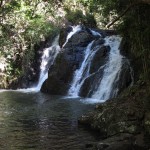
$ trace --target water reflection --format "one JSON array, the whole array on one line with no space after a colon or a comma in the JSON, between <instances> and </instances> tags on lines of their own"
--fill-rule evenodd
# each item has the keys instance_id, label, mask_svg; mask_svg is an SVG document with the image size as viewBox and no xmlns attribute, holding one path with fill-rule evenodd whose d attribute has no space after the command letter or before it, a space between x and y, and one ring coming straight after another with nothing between
<instances>
[{"instance_id":1,"label":"water reflection","mask_svg":"<svg viewBox=\"0 0 150 150\"><path fill-rule=\"evenodd\" d=\"M68 149L73 150L84 149L85 143L95 141L95 139L93 135L82 128L79 128L78 125L77 118L82 114L90 110L95 106L91 105L88 105L81 102L80 103L80 99L73 100L68 100L63 98L59 96L51 96L40 93L24 93L11 91L7 92L1 92L0 95L0 149L5 150L22 150L27 149L34 150L41 150L45 149L56 150L64 150Z\"/></svg>"}]
</instances>

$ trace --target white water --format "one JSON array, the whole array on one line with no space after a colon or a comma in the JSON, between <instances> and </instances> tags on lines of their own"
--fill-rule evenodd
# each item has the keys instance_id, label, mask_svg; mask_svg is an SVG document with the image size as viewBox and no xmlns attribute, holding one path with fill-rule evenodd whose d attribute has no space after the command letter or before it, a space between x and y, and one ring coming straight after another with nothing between
<instances>
[{"instance_id":1,"label":"white water","mask_svg":"<svg viewBox=\"0 0 150 150\"><path fill-rule=\"evenodd\" d=\"M70 26L72 27L72 31L68 34L65 42L62 47L64 47L70 38L76 33L80 31L81 31L81 26L79 25L75 26Z\"/></svg>"},{"instance_id":2,"label":"white water","mask_svg":"<svg viewBox=\"0 0 150 150\"><path fill-rule=\"evenodd\" d=\"M102 78L100 83L97 88L94 92L92 96L92 98L86 100L85 103L92 103L103 102L106 100L110 98L110 96L114 96L118 93L118 89L113 89L113 85L119 80L120 73L122 65L122 58L123 58L120 53L119 48L121 40L121 37L117 36L111 36L105 38L105 45L109 45L111 49L110 50L108 62L103 66L104 70ZM93 40L87 47L85 51L85 56L80 68L75 71L72 83L70 88L68 92L68 95L72 97L78 97L79 95L80 90L86 78L90 76L89 71L92 59L96 52L96 50L91 50L91 49L93 42ZM43 83L48 77L48 69L53 63L60 49L58 42L59 37L56 37L51 47L47 48L43 52L42 60L40 68L41 70L38 84L34 87L26 89L18 89L18 91L25 92L39 92ZM73 30L69 33L65 42L63 46L64 47L68 41L73 35L81 30L81 26L73 26L72 28ZM91 29L92 34L96 36L101 36L100 34L92 30Z\"/></svg>"},{"instance_id":3,"label":"white water","mask_svg":"<svg viewBox=\"0 0 150 150\"><path fill-rule=\"evenodd\" d=\"M53 63L56 57L60 50L59 41L58 43L59 39L59 36L57 36L54 40L51 47L44 49L42 57L42 60L40 68L40 75L39 80L36 86L31 87L33 88L21 89L17 89L17 91L24 92L39 92L41 88L41 87L44 82L48 77L48 70ZM66 42L63 44L63 48L65 46L68 41L73 35L81 30L81 26L79 25L77 26L72 26L72 30L67 36ZM12 91L14 91L13 89Z\"/></svg>"},{"instance_id":4,"label":"white water","mask_svg":"<svg viewBox=\"0 0 150 150\"><path fill-rule=\"evenodd\" d=\"M41 88L41 87L44 82L48 77L48 70L53 63L56 57L60 50L60 47L58 42L59 38L59 36L57 36L54 40L52 44L52 46L50 46L50 47L43 50L42 60L41 62L40 71L40 75L39 80L36 86L30 87L32 88L22 89L17 89L17 91L22 92L39 92ZM14 91L13 89L12 91Z\"/></svg>"},{"instance_id":5,"label":"white water","mask_svg":"<svg viewBox=\"0 0 150 150\"><path fill-rule=\"evenodd\" d=\"M90 104L101 103L105 102L105 100L101 100L101 102L99 99L89 98L81 98L80 101L85 104Z\"/></svg>"},{"instance_id":6,"label":"white water","mask_svg":"<svg viewBox=\"0 0 150 150\"><path fill-rule=\"evenodd\" d=\"M59 43L58 44L59 36L57 36L54 40L51 47L45 49L43 52L42 60L40 68L40 75L38 84L34 87L36 91L40 91L41 87L44 82L48 77L48 70L53 63L56 57L60 50Z\"/></svg>"},{"instance_id":7,"label":"white water","mask_svg":"<svg viewBox=\"0 0 150 150\"><path fill-rule=\"evenodd\" d=\"M89 74L89 69L90 68L86 68L87 65L89 61L88 60L89 56L91 52L91 47L93 43L93 40L87 47L85 51L85 56L80 68L75 71L72 83L71 82L71 86L68 92L69 97L70 96L77 97L79 93L81 87L84 81ZM88 70L85 71L85 69L88 69Z\"/></svg>"},{"instance_id":8,"label":"white water","mask_svg":"<svg viewBox=\"0 0 150 150\"><path fill-rule=\"evenodd\" d=\"M58 41L59 40L59 36L57 36L52 44L52 46L48 48L47 48L43 51L42 60L40 68L40 75L39 80L37 85L31 88L23 89L18 89L18 91L27 92L36 92L40 91L41 87L44 82L48 77L48 70L47 66L50 67L53 63L60 49ZM86 55L81 67L79 70L77 70L75 74L77 74L77 75L74 80L75 80L72 87L69 91L69 95L72 95L77 96L82 84L83 84L84 79L81 83L78 82L79 77L81 79L83 74L85 64L90 52L90 47L93 46L89 44L85 53ZM80 25L76 25L78 26L70 26L72 27L72 31L68 34L65 42L62 47L64 47L68 41L74 34L78 32L82 29ZM98 36L102 36L99 33L94 31L90 29L93 35ZM48 65L48 62L51 61L51 64ZM80 77L77 76L79 75L80 73Z\"/></svg>"},{"instance_id":9,"label":"white water","mask_svg":"<svg viewBox=\"0 0 150 150\"><path fill-rule=\"evenodd\" d=\"M94 36L100 36L101 38L101 34L91 29L90 30Z\"/></svg>"},{"instance_id":10,"label":"white water","mask_svg":"<svg viewBox=\"0 0 150 150\"><path fill-rule=\"evenodd\" d=\"M114 83L116 83L119 79L119 77L122 65L122 58L123 58L120 53L119 48L121 40L121 37L117 36L110 36L105 38L105 45L109 45L111 49L110 48L109 59L105 67L102 79L97 90L96 90L92 96L92 98L103 100L106 100L110 98L110 97L112 93L114 97L117 94L118 90L119 89L115 89L114 91L113 87Z\"/></svg>"},{"instance_id":11,"label":"white water","mask_svg":"<svg viewBox=\"0 0 150 150\"><path fill-rule=\"evenodd\" d=\"M123 58L120 53L119 48L121 40L121 37L119 36L111 36L105 38L105 44L103 45L108 46L109 44L110 48L109 57L107 63L103 66L101 67L104 67L103 77L102 75L101 81L97 87L98 87L94 92L92 96L92 98L95 102L95 99L98 99L99 102L104 101L110 98L110 96L114 96L117 94L118 90L119 89L113 89L113 85L119 80L121 68L122 66L122 58ZM72 83L68 93L69 96L78 97L79 95L80 90L86 78L90 76L89 71L92 59L96 52L96 50L91 50L91 49L93 42L91 42L87 47L85 52L85 56L80 68L75 71ZM95 34L96 36L96 33L92 33Z\"/></svg>"}]
</instances>

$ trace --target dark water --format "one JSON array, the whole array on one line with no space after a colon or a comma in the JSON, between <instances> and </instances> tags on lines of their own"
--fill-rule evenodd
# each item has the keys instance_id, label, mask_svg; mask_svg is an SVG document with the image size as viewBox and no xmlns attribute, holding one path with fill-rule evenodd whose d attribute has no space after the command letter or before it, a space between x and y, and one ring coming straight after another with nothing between
<instances>
[{"instance_id":1,"label":"dark water","mask_svg":"<svg viewBox=\"0 0 150 150\"><path fill-rule=\"evenodd\" d=\"M5 92L0 92L0 149L3 150L85 150L85 144L91 142L89 143L96 141L95 136L91 133L81 126L78 126L77 118L83 114L93 109L94 105L90 104L86 104L82 102L78 99L66 99L59 96L53 96L47 95L40 93L25 93L10 91Z\"/></svg>"}]
</instances>

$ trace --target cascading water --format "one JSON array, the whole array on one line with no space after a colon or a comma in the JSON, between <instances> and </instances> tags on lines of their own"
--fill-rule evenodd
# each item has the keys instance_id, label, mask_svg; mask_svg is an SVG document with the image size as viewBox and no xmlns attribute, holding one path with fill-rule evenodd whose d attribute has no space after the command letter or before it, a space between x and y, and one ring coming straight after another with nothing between
<instances>
[{"instance_id":1,"label":"cascading water","mask_svg":"<svg viewBox=\"0 0 150 150\"><path fill-rule=\"evenodd\" d=\"M75 71L73 81L71 85L71 87L68 92L68 95L72 96L76 96L74 97L78 96L78 94L83 83L85 78L89 75L89 68L86 68L86 67L89 62L89 57L91 53L92 52L90 52L92 44L93 44L93 40L87 47L85 51L85 56L81 66L78 70Z\"/></svg>"},{"instance_id":2,"label":"cascading water","mask_svg":"<svg viewBox=\"0 0 150 150\"><path fill-rule=\"evenodd\" d=\"M68 92L69 97L70 96L77 97L79 94L80 89L82 85L83 84L85 79L89 76L89 71L91 63L91 61L96 52L97 51L91 51L91 47L92 47L94 41L90 42L92 43L89 43L84 53L84 59L82 63L80 68L75 71L72 83L71 82L71 86ZM65 45L72 36L76 33L82 30L81 26L75 26L77 27L73 27L73 31L68 34L67 39L64 45ZM92 30L91 28L90 30L92 34L92 35L101 37L101 34L97 32Z\"/></svg>"},{"instance_id":3,"label":"cascading water","mask_svg":"<svg viewBox=\"0 0 150 150\"><path fill-rule=\"evenodd\" d=\"M79 25L75 26L70 26L72 27L72 31L67 35L66 41L63 45L62 47L64 47L70 38L76 33L80 31L81 31L81 26Z\"/></svg>"},{"instance_id":4,"label":"cascading water","mask_svg":"<svg viewBox=\"0 0 150 150\"><path fill-rule=\"evenodd\" d=\"M90 29L91 33L95 36L97 36L101 37L101 34L95 31Z\"/></svg>"},{"instance_id":5,"label":"cascading water","mask_svg":"<svg viewBox=\"0 0 150 150\"><path fill-rule=\"evenodd\" d=\"M117 94L118 90L119 89L113 89L113 85L119 80L121 68L122 66L122 58L123 58L120 53L119 48L121 40L121 37L117 36L110 36L105 38L105 45L109 45L111 49L110 48L109 59L105 66L102 78L97 90L96 90L92 96L92 98L94 98L102 100L106 100L110 98L110 96L113 97Z\"/></svg>"},{"instance_id":6,"label":"cascading water","mask_svg":"<svg viewBox=\"0 0 150 150\"><path fill-rule=\"evenodd\" d=\"M43 51L42 60L40 68L40 75L38 83L36 86L37 87L34 87L36 91L40 91L41 87L43 83L48 77L48 70L53 63L56 57L60 50L59 43L58 45L59 36L57 36L54 40L51 47L47 48Z\"/></svg>"},{"instance_id":7,"label":"cascading water","mask_svg":"<svg viewBox=\"0 0 150 150\"><path fill-rule=\"evenodd\" d=\"M10 91L17 91L26 93L27 92L39 92L41 88L41 87L44 82L48 77L48 71L50 67L54 62L56 57L60 50L59 41L59 36L60 35L56 36L52 44L52 46L50 46L50 47L43 50L43 54L41 60L42 58L40 69L40 75L39 80L36 86L34 86L30 88L25 89L9 90ZM0 92L7 91L5 90L1 90Z\"/></svg>"},{"instance_id":8,"label":"cascading water","mask_svg":"<svg viewBox=\"0 0 150 150\"><path fill-rule=\"evenodd\" d=\"M78 97L83 92L85 88L82 88L86 85L89 85L89 88L86 89L86 93L85 96L94 98L95 99L103 100L103 101L116 96L119 90L118 86L118 82L120 79L120 75L122 71L123 61L123 57L120 53L119 48L121 40L121 37L116 35L110 36L108 36L104 38L102 38L101 34L97 32L90 29L89 31L85 29L85 32L87 32L95 37L95 38L96 39L89 43L84 52L84 58L79 69L77 69L74 73L73 79L71 83L70 89L68 90L68 94L69 96ZM40 68L41 70L38 85L32 88L26 89L26 91L40 91L41 87L43 83L48 77L48 70L49 68L53 63L60 49L58 42L59 37L56 37L51 47L44 50L43 53L42 60ZM84 33L84 29L80 26L73 26L71 32L69 33L63 46L64 47L72 36L77 33L83 30ZM101 63L98 66L97 70L92 71L93 65L93 60L94 62L97 55L97 51L101 53L99 59L103 59ZM109 50L107 51L107 47L110 47L110 52ZM105 47L106 48L106 52L104 51L103 47ZM105 53L108 55L104 56L102 55L106 55L103 53ZM89 84L85 84L83 83L88 83ZM102 54L101 52L102 49Z\"/></svg>"},{"instance_id":9,"label":"cascading water","mask_svg":"<svg viewBox=\"0 0 150 150\"><path fill-rule=\"evenodd\" d=\"M108 60L104 66L100 66L104 68L104 70L101 79L98 80L100 80L95 87L98 87L91 93L93 93L91 97L95 99L104 100L106 100L117 95L118 89L113 88L113 85L119 80L121 68L122 66L122 61L123 55L122 57L119 51L119 46L121 41L121 37L117 36L108 36L110 37L105 37L105 41L104 45L106 46L110 46L110 51L109 53ZM68 92L68 95L71 96L75 97L79 96L79 93L82 86L86 78L88 78L90 75L89 71L91 64L91 62L93 58L97 51L92 49L92 46L93 42L91 42L87 47L85 51L85 56L80 68L79 69L75 71L72 83L71 82L71 86ZM101 36L100 34L94 31L91 31L94 36L98 36L97 35Z\"/></svg>"},{"instance_id":10,"label":"cascading water","mask_svg":"<svg viewBox=\"0 0 150 150\"><path fill-rule=\"evenodd\" d=\"M53 63L56 57L60 50L60 47L58 42L59 38L59 36L56 36L56 37L53 42L52 44L53 45L48 48L44 49L43 53L42 58L40 69L40 74L39 79L37 85L30 88L24 89L18 89L18 91L23 92L39 92L41 88L41 87L44 82L48 77L48 71L50 67Z\"/></svg>"}]
</instances>

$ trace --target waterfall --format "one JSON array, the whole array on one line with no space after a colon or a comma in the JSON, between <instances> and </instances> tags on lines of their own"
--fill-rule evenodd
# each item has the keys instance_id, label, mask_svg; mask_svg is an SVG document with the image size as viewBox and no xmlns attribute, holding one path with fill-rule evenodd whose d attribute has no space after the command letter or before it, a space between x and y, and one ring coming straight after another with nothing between
<instances>
[{"instance_id":1,"label":"waterfall","mask_svg":"<svg viewBox=\"0 0 150 150\"><path fill-rule=\"evenodd\" d=\"M114 36L116 35L112 36L109 36L104 38L105 41L104 46L110 46L110 51L108 55L108 61L104 64L106 65L99 67L101 68L103 67L104 68L103 73L101 77L99 82L97 82L96 89L91 89L89 90L94 90L92 96L91 96L93 99L106 100L117 95L118 90L117 88L113 88L113 85L116 84L120 77L120 75L122 64L122 60L123 56L121 56L119 49L121 38L120 36ZM71 86L68 92L68 95L71 96L75 97L79 96L79 93L82 86L86 78L88 78L90 75L89 71L91 64L91 62L93 58L97 51L96 48L92 49L92 45L94 41L92 41L87 47L85 51L85 56L80 68L75 71L72 83L71 82ZM95 31L91 34L102 36L101 35L97 33ZM100 47L100 45L97 46Z\"/></svg>"},{"instance_id":2,"label":"waterfall","mask_svg":"<svg viewBox=\"0 0 150 150\"><path fill-rule=\"evenodd\" d=\"M89 43L84 53L84 59L82 63L80 68L75 71L72 83L71 82L71 86L68 92L69 97L70 96L77 97L79 95L80 89L82 85L83 84L85 79L89 76L89 71L91 63L91 61L96 52L97 51L91 51L91 48L94 41L90 42L92 43ZM67 39L64 45L63 44L63 48L64 46L73 35L78 32L82 30L81 27L82 26L77 25L79 26L72 27L73 29L73 31L68 34ZM92 35L101 37L101 34L91 29L90 30L92 34Z\"/></svg>"},{"instance_id":3,"label":"waterfall","mask_svg":"<svg viewBox=\"0 0 150 150\"><path fill-rule=\"evenodd\" d=\"M38 82L36 85L30 88L24 89L17 89L17 91L22 92L39 92L41 88L41 87L44 82L48 77L48 71L50 67L54 62L56 57L60 50L59 41L58 43L59 39L59 35L55 37L54 41L53 41L51 46L49 48L45 48L43 51L43 54L41 58L42 62L41 60L40 70L40 74Z\"/></svg>"},{"instance_id":4,"label":"waterfall","mask_svg":"<svg viewBox=\"0 0 150 150\"><path fill-rule=\"evenodd\" d=\"M110 36L105 38L105 45L109 45L111 49L110 48L109 58L108 62L105 64L104 73L103 71L103 76L97 90L96 90L92 96L92 98L94 98L102 100L106 100L110 98L110 96L113 97L117 94L118 90L119 89L113 89L113 85L119 80L119 77L122 65L122 58L123 58L120 53L119 48L121 40L121 37L117 36Z\"/></svg>"},{"instance_id":5,"label":"waterfall","mask_svg":"<svg viewBox=\"0 0 150 150\"><path fill-rule=\"evenodd\" d=\"M80 31L81 31L81 26L79 25L75 26L70 26L72 27L72 31L68 34L65 42L62 47L64 47L70 38L76 33Z\"/></svg>"},{"instance_id":6,"label":"waterfall","mask_svg":"<svg viewBox=\"0 0 150 150\"><path fill-rule=\"evenodd\" d=\"M60 50L59 43L58 44L59 36L57 36L54 40L51 47L44 49L43 53L42 58L40 69L40 75L39 79L38 84L34 87L36 91L40 91L41 87L44 82L48 77L48 70L53 63L56 57Z\"/></svg>"},{"instance_id":7,"label":"waterfall","mask_svg":"<svg viewBox=\"0 0 150 150\"><path fill-rule=\"evenodd\" d=\"M117 35L105 36L93 30L85 28L79 25L77 26L72 26L72 31L67 34L66 40L63 45L62 55L59 56L63 58L63 60L67 62L68 66L64 66L71 70L62 70L66 72L62 74L59 73L63 67L64 63L61 61L55 62L58 63L58 67L52 69L50 73L51 78L47 79L48 84L45 83L44 86L46 92L57 94L64 94L68 91L67 95L74 97L82 96L85 97L90 97L93 99L97 99L100 101L104 101L110 98L114 97L124 88L129 85L131 80L130 73L131 69L129 69L130 65L126 62L125 63L126 58L121 55L119 49L122 38ZM58 38L57 36L51 47L44 50L43 53L42 60L40 68L41 70L38 84L34 87L35 91L39 91L43 83L48 77L48 72L49 68L53 63L60 49L58 45ZM78 46L74 45L73 40L69 39L76 34L77 38L82 38L83 35L83 41L79 40ZM72 82L67 78L73 74L72 78ZM79 66L79 68L73 72L75 66ZM86 33L81 36L80 31ZM83 45L84 41L87 45L85 48ZM70 41L69 45L65 46ZM68 88L70 82L70 88ZM56 88L54 87L56 83ZM80 45L81 41L81 47Z\"/></svg>"},{"instance_id":8,"label":"waterfall","mask_svg":"<svg viewBox=\"0 0 150 150\"><path fill-rule=\"evenodd\" d=\"M76 96L74 97L78 96L78 94L83 83L86 78L89 74L89 68L86 68L88 63L89 63L89 57L91 53L91 47L93 43L93 40L87 47L85 51L85 56L80 68L75 71L73 79L71 86L71 87L68 92L68 95L72 96Z\"/></svg>"},{"instance_id":9,"label":"waterfall","mask_svg":"<svg viewBox=\"0 0 150 150\"><path fill-rule=\"evenodd\" d=\"M97 36L101 37L101 34L91 29L90 28L91 33L95 36Z\"/></svg>"}]
</instances>

